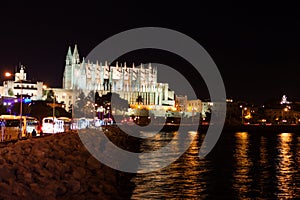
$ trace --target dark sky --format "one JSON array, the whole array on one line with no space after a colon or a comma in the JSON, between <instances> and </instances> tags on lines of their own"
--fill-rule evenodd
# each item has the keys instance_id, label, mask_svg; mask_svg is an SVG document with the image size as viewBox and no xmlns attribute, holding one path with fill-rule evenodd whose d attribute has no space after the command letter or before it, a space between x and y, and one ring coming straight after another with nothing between
<instances>
[{"instance_id":1,"label":"dark sky","mask_svg":"<svg viewBox=\"0 0 300 200\"><path fill-rule=\"evenodd\" d=\"M228 96L238 99L250 100L259 103L272 98L279 98L285 93L290 100L300 100L299 86L300 48L300 18L297 14L296 5L268 4L270 3L252 5L248 4L239 5L231 3L210 5L201 3L197 5L186 2L167 4L155 3L151 1L142 1L138 3L133 1L120 3L109 1L105 3L90 3L86 1L79 3L73 1L69 3L42 2L33 4L26 1L15 2L9 3L2 3L0 15L0 70L2 74L7 70L13 71L19 62L25 65L30 79L37 80L42 80L47 84L53 87L61 87L65 58L68 46L78 44L80 55L85 56L97 45L105 39L115 34L128 29L149 26L165 27L179 31L191 37L200 43L209 53L217 65L223 78ZM182 69L183 62L163 53L137 52L136 56L128 57L128 62L161 62ZM189 72L185 74L198 87L195 76L191 76L192 71L186 68Z\"/></svg>"}]
</instances>

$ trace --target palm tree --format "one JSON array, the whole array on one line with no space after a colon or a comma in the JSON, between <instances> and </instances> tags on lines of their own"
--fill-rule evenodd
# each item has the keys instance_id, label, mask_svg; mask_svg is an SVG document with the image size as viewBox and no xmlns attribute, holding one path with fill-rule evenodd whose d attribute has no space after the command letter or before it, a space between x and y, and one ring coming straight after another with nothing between
<instances>
[{"instance_id":1,"label":"palm tree","mask_svg":"<svg viewBox=\"0 0 300 200\"><path fill-rule=\"evenodd\" d=\"M137 103L139 104L143 104L143 99L141 95L139 95L136 100Z\"/></svg>"}]
</instances>

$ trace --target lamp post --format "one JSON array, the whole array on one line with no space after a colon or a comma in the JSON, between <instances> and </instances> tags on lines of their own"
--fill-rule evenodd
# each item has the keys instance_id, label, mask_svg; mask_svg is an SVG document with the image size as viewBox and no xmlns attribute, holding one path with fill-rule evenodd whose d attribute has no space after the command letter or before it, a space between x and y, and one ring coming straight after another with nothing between
<instances>
[{"instance_id":1,"label":"lamp post","mask_svg":"<svg viewBox=\"0 0 300 200\"><path fill-rule=\"evenodd\" d=\"M23 133L22 128L23 128L22 125L22 110L23 104L22 106L23 100L23 94L22 96L23 90L23 77L21 77L21 73L20 72L19 79L21 88L20 95L20 133L18 138L21 139L22 137L22 131ZM10 77L15 76L12 73L8 72L6 72L5 75L6 77ZM23 66L21 66L22 71L23 70Z\"/></svg>"},{"instance_id":2,"label":"lamp post","mask_svg":"<svg viewBox=\"0 0 300 200\"><path fill-rule=\"evenodd\" d=\"M23 89L23 83L21 78L20 81L21 87L20 98L21 96L20 105L20 138L19 139L23 138L22 137L22 131L23 133L22 128L23 128L22 125L23 125L22 122L22 109L23 105L22 107L23 101L23 95L22 97Z\"/></svg>"},{"instance_id":3,"label":"lamp post","mask_svg":"<svg viewBox=\"0 0 300 200\"><path fill-rule=\"evenodd\" d=\"M53 122L52 121L53 125L53 134L54 132L54 128L55 122L54 124L55 112L55 94L53 90L53 108L52 112Z\"/></svg>"}]
</instances>

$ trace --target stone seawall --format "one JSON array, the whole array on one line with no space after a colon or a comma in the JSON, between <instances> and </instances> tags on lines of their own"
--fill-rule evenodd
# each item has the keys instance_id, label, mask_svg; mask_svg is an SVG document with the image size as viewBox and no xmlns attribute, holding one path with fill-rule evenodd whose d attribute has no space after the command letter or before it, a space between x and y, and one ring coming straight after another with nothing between
<instances>
[{"instance_id":1,"label":"stone seawall","mask_svg":"<svg viewBox=\"0 0 300 200\"><path fill-rule=\"evenodd\" d=\"M16 143L1 144L0 151L0 199L77 199L130 199L131 192L133 185L129 182L133 174L125 173L114 170L102 164L89 154L83 145L77 133L63 133L40 138L33 138L16 142Z\"/></svg>"}]
</instances>

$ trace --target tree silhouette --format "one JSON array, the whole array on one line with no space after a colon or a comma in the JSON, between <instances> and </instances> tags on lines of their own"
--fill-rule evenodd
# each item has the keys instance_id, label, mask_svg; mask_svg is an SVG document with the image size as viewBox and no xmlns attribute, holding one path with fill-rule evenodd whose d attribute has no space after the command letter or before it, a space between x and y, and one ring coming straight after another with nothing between
<instances>
[{"instance_id":1,"label":"tree silhouette","mask_svg":"<svg viewBox=\"0 0 300 200\"><path fill-rule=\"evenodd\" d=\"M124 99L120 98L120 95L115 93L113 93L112 96L111 106L112 108L113 109L121 111L124 116L124 112L126 112L128 110L129 106L128 101Z\"/></svg>"},{"instance_id":2,"label":"tree silhouette","mask_svg":"<svg viewBox=\"0 0 300 200\"><path fill-rule=\"evenodd\" d=\"M56 103L56 98L54 94L54 91L52 90L48 90L46 96L46 101L50 101L53 102L53 97Z\"/></svg>"},{"instance_id":3,"label":"tree silhouette","mask_svg":"<svg viewBox=\"0 0 300 200\"><path fill-rule=\"evenodd\" d=\"M84 107L86 103L85 98L86 98L84 93L81 91L77 97L74 105L74 116L77 118L84 117Z\"/></svg>"},{"instance_id":4,"label":"tree silhouette","mask_svg":"<svg viewBox=\"0 0 300 200\"><path fill-rule=\"evenodd\" d=\"M139 104L143 104L143 99L141 95L139 95L136 100L137 103Z\"/></svg>"},{"instance_id":5,"label":"tree silhouette","mask_svg":"<svg viewBox=\"0 0 300 200\"><path fill-rule=\"evenodd\" d=\"M37 118L40 122L45 117L52 116L53 112L52 114L53 110L52 107L47 105L46 102L42 101L36 101L38 102L33 102L30 106L30 115Z\"/></svg>"},{"instance_id":6,"label":"tree silhouette","mask_svg":"<svg viewBox=\"0 0 300 200\"><path fill-rule=\"evenodd\" d=\"M8 90L8 95L10 96L14 96L13 90L10 88Z\"/></svg>"},{"instance_id":7,"label":"tree silhouette","mask_svg":"<svg viewBox=\"0 0 300 200\"><path fill-rule=\"evenodd\" d=\"M11 109L12 113L16 115L20 115L20 102L16 103L14 103ZM28 104L24 103L22 103L22 115L28 115L30 113L30 109L31 109Z\"/></svg>"},{"instance_id":8,"label":"tree silhouette","mask_svg":"<svg viewBox=\"0 0 300 200\"><path fill-rule=\"evenodd\" d=\"M100 96L98 92L96 92L95 95L95 101L96 103L99 102L101 97Z\"/></svg>"}]
</instances>

